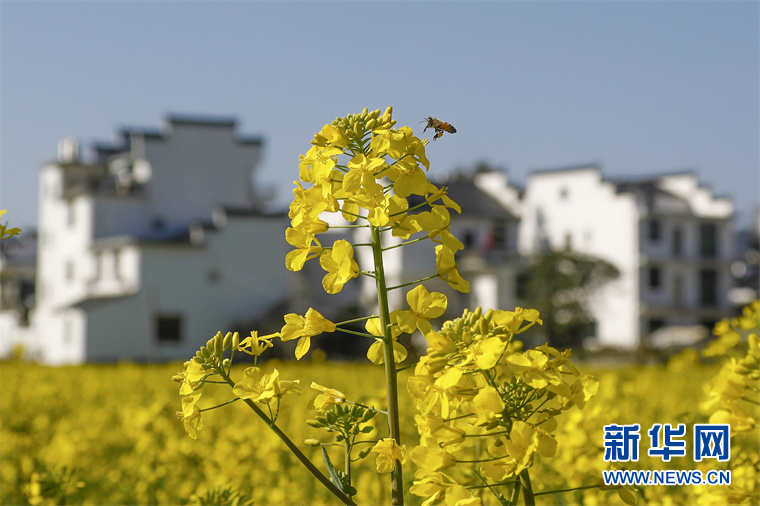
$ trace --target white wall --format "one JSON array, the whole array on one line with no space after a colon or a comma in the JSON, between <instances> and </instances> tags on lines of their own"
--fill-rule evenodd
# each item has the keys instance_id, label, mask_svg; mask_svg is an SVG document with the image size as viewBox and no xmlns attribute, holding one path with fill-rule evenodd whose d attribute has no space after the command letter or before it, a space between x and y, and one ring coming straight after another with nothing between
<instances>
[{"instance_id":1,"label":"white wall","mask_svg":"<svg viewBox=\"0 0 760 506\"><path fill-rule=\"evenodd\" d=\"M616 193L614 185L602 180L599 170L592 167L583 169L534 173L529 179L525 190L519 240L519 251L526 256L539 252L542 238L547 240L552 249L561 250L568 246L574 251L595 256L612 263L620 270L620 277L603 286L591 299L591 311L598 323L598 340L602 346L634 347L637 343L639 334L638 305L639 266L638 261L638 219L635 200L631 195Z\"/></svg>"},{"instance_id":2,"label":"white wall","mask_svg":"<svg viewBox=\"0 0 760 506\"><path fill-rule=\"evenodd\" d=\"M203 244L197 247L189 244L146 243L139 246L141 288L137 294L109 301L105 299L88 311L88 360L112 360L122 357L151 361L189 358L218 331L225 333L235 326L264 315L267 310L287 296L289 291L288 276L284 261L286 243L284 239L285 222L283 217L228 217L225 226L219 230L207 231ZM176 315L181 318L183 339L179 342L158 342L155 338L155 320L158 315Z\"/></svg>"},{"instance_id":3,"label":"white wall","mask_svg":"<svg viewBox=\"0 0 760 506\"><path fill-rule=\"evenodd\" d=\"M235 139L233 126L207 126L173 123L170 130L161 138L146 137L145 142L145 156L152 168L152 177L146 188L146 213L151 217L162 218L168 223L186 223L193 220L206 219L217 206L231 206L246 207L252 203L252 172L259 157L260 146L240 143Z\"/></svg>"}]
</instances>

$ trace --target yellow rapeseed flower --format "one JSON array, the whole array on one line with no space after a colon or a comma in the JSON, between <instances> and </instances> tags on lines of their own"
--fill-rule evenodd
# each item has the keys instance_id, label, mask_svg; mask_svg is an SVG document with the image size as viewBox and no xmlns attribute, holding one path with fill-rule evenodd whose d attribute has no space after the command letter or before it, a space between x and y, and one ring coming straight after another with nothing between
<instances>
[{"instance_id":1,"label":"yellow rapeseed flower","mask_svg":"<svg viewBox=\"0 0 760 506\"><path fill-rule=\"evenodd\" d=\"M353 246L347 241L342 239L335 242L330 250L324 250L320 256L320 264L327 273L322 280L323 287L327 293L334 294L340 292L347 281L359 275L359 267L353 256Z\"/></svg>"},{"instance_id":2,"label":"yellow rapeseed flower","mask_svg":"<svg viewBox=\"0 0 760 506\"><path fill-rule=\"evenodd\" d=\"M308 404L311 409L323 410L330 406L342 404L346 402L346 395L335 389L325 387L314 382L311 383L311 388L321 392Z\"/></svg>"},{"instance_id":3,"label":"yellow rapeseed flower","mask_svg":"<svg viewBox=\"0 0 760 506\"><path fill-rule=\"evenodd\" d=\"M377 453L376 462L376 468L379 473L390 473L394 471L397 460L403 465L406 461L406 445L398 445L394 439L390 438L384 438L373 447L372 452Z\"/></svg>"},{"instance_id":4,"label":"yellow rapeseed flower","mask_svg":"<svg viewBox=\"0 0 760 506\"><path fill-rule=\"evenodd\" d=\"M335 324L326 319L317 311L310 307L305 316L303 316L293 313L289 314L284 317L286 325L281 329L280 336L282 341L287 341L295 339L299 339L295 352L296 358L300 360L308 351L310 347L310 338L325 332L331 332L335 331Z\"/></svg>"},{"instance_id":5,"label":"yellow rapeseed flower","mask_svg":"<svg viewBox=\"0 0 760 506\"><path fill-rule=\"evenodd\" d=\"M394 311L396 321L402 332L413 334L418 328L425 336L433 330L429 320L443 315L447 307L447 298L444 294L436 292L430 292L421 284L408 292L406 298L410 308L409 310Z\"/></svg>"}]
</instances>

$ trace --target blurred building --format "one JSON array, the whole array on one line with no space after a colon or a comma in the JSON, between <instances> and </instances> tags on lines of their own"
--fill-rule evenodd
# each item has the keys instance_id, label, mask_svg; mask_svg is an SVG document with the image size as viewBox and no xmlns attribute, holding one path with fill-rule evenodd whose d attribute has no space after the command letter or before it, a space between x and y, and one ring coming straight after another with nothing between
<instances>
[{"instance_id":1,"label":"blurred building","mask_svg":"<svg viewBox=\"0 0 760 506\"><path fill-rule=\"evenodd\" d=\"M429 289L447 294L448 304L446 319L460 316L465 308L481 307L485 310L502 308L513 309L518 304L516 282L521 265L518 253L518 231L520 220L520 197L518 189L509 183L506 173L498 170L465 176L439 183L439 186L447 188L448 196L461 207L461 213L449 208L451 220L450 232L463 243L464 249L457 253L458 269L463 278L470 282L470 292L466 294L451 289L445 281L436 278L426 283ZM386 272L392 276L395 284L402 284L430 276L436 270L434 245L427 241L394 250L394 256L390 257ZM424 201L421 197L410 196L410 208Z\"/></svg>"},{"instance_id":2,"label":"blurred building","mask_svg":"<svg viewBox=\"0 0 760 506\"><path fill-rule=\"evenodd\" d=\"M27 342L31 339L32 333L30 322L31 312L34 308L37 246L37 235L35 231L25 229L22 234L0 241L0 357L12 356L14 346Z\"/></svg>"},{"instance_id":3,"label":"blurred building","mask_svg":"<svg viewBox=\"0 0 760 506\"><path fill-rule=\"evenodd\" d=\"M760 207L755 212L754 223L746 228L736 231L736 247L735 258L731 265L731 272L734 278L734 286L729 293L729 299L738 308L744 307L760 297Z\"/></svg>"},{"instance_id":4,"label":"blurred building","mask_svg":"<svg viewBox=\"0 0 760 506\"><path fill-rule=\"evenodd\" d=\"M261 317L290 293L283 261L286 244L283 237L286 216L264 214L261 207L263 196L256 194L252 179L263 146L260 137L238 137L234 119L171 116L162 131L123 128L116 143L96 145L93 160L83 161L75 140L62 141L57 161L43 165L40 175L39 239L36 306L32 316L33 338L25 344L30 353L45 362L55 364L124 359L143 360L186 359L218 331L232 330L239 323Z\"/></svg>"},{"instance_id":5,"label":"blurred building","mask_svg":"<svg viewBox=\"0 0 760 506\"><path fill-rule=\"evenodd\" d=\"M39 237L26 234L3 243L0 252L0 353L6 355L15 344L23 344L28 355L50 364L127 359L152 361L186 359L218 331L256 329L269 333L280 327L284 312L305 312L311 305L335 322L361 315L377 304L373 278L347 284L339 294L325 297L320 282L325 273L314 259L295 275L285 269L287 215L266 213L262 204L272 196L259 193L252 181L262 148L261 138L238 136L234 119L170 116L163 129L123 128L114 143L96 144L91 157L81 156L76 140L61 141L57 160L41 167ZM735 280L743 275L756 294L757 234L740 266L733 246L731 201L716 197L689 172L629 181L604 179L596 166L534 172L521 190L509 182L504 172L485 170L439 183L462 208L461 215L451 209L451 232L463 242L464 250L457 253L458 269L471 286L470 294L457 293L439 278L426 281L428 289L444 292L449 300L446 318L456 318L464 308L507 309L525 305L519 288L534 258L547 251L572 251L605 260L619 269L621 275L592 292L588 305L594 319L586 337L598 346L631 349L648 344L689 343L733 309L729 294ZM427 240L401 248L387 248L384 257L387 284L399 287L388 294L392 307L403 307L412 282L435 274L435 252ZM321 239L325 245L340 237L355 243L369 243L366 229L334 228ZM363 270L373 268L370 248L358 246L355 254ZM385 248L401 242L386 233ZM339 214L327 220L345 226Z\"/></svg>"},{"instance_id":6,"label":"blurred building","mask_svg":"<svg viewBox=\"0 0 760 506\"><path fill-rule=\"evenodd\" d=\"M632 181L605 180L596 166L534 172L527 182L523 202L520 232L520 252L527 256L551 249L558 250L566 249L595 256L611 263L619 269L620 277L602 286L592 298L591 307L597 326L592 336L599 346L633 349L644 343L656 331L665 327L678 328L705 326L709 328L731 310L727 294L731 285L730 265L733 254L732 229L733 203L729 200L713 196L710 190L699 185L695 174L688 172ZM704 332L695 330L694 337L704 336Z\"/></svg>"}]
</instances>

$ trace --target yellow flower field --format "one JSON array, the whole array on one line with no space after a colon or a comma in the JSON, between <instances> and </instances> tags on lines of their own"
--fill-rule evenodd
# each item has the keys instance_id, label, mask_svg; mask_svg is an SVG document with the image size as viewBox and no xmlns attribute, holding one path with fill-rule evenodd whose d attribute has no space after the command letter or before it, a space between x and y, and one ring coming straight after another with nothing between
<instances>
[{"instance_id":1,"label":"yellow flower field","mask_svg":"<svg viewBox=\"0 0 760 506\"><path fill-rule=\"evenodd\" d=\"M334 504L336 499L327 493L243 403L205 413L198 440L189 439L175 413L179 408L178 385L169 379L182 365L92 365L77 367L49 368L14 361L1 364L2 386L0 390L0 491L2 504L173 504L233 501L237 499L254 504ZM642 427L642 459L627 468L663 469L667 466L659 459L646 457L647 429L653 423L706 423L709 417L698 410L719 370L719 365L699 365L695 355L686 354L667 366L588 371L600 378L600 390L583 411L574 408L561 419L556 436L561 443L556 457L545 460L538 458L532 472L537 504L624 504L616 492L593 488L556 495L539 495L548 488L557 489L595 485L601 477L603 425L640 423ZM261 367L267 372L276 366L283 376L340 388L349 397L381 408L384 388L381 368L366 364L267 362ZM720 504L728 487L682 486L651 486L636 492L639 504ZM749 491L754 497L734 495L749 505L758 498L758 476L751 471L753 461L756 470L760 435L756 429L732 439L732 464L748 458L749 463L734 470L732 487ZM277 422L297 442L324 435L302 422L316 415L306 405L317 394L304 388L304 397L292 395ZM375 504L388 504L388 476L376 474L373 457L363 462L356 471L354 485ZM208 385L203 394L208 406L231 399L229 389ZM412 419L402 423L403 443L416 444L417 434ZM667 469L698 469L691 458L673 459ZM412 401L403 389L401 413L412 413ZM320 451L303 445L306 453L321 467ZM702 463L701 469L717 468L717 462ZM410 486L413 470L409 467L404 479ZM388 430L372 432L371 437L382 438ZM232 373L242 375L242 365Z\"/></svg>"}]
</instances>

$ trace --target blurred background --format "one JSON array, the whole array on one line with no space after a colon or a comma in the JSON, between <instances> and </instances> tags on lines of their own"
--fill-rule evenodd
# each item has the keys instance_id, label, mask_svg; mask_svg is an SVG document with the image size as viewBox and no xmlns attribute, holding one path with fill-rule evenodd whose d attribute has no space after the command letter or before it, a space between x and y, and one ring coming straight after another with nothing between
<instances>
[{"instance_id":1,"label":"blurred background","mask_svg":"<svg viewBox=\"0 0 760 506\"><path fill-rule=\"evenodd\" d=\"M0 207L9 211L3 218L24 232L2 245L0 280L0 355L21 344L29 357L56 364L119 360L160 361L187 358L218 330L277 330L283 313L319 305L330 318L348 317L373 304L359 282L332 299L321 293L318 264L295 276L284 269L286 214L300 154L307 152L312 135L337 116L393 106L395 119L422 137L421 119L433 115L457 127L427 147L433 178L463 204L463 213L452 221L452 230L465 244L459 267L474 289L467 297L448 292L453 316L464 307L537 306L549 319L539 340L600 352L614 350L640 354L703 343L714 323L758 296L758 5L753 3L524 3L172 3L4 3L0 6L2 74ZM392 275L402 283L434 267L434 260L410 251L388 259ZM344 343L327 352L332 359L354 354Z\"/></svg>"}]
</instances>

